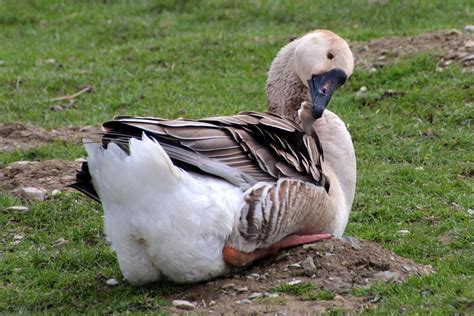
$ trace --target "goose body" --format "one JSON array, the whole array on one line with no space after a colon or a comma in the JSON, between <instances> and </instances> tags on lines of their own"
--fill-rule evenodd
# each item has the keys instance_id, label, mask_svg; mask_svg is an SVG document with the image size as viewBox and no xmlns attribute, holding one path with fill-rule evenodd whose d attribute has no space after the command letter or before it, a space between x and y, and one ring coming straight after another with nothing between
<instances>
[{"instance_id":1,"label":"goose body","mask_svg":"<svg viewBox=\"0 0 474 316\"><path fill-rule=\"evenodd\" d=\"M169 120L147 117L118 117L103 124L103 134L100 144L85 140L88 158L77 178L74 187L101 202L105 212L105 232L117 254L121 271L131 283L142 284L159 280L163 276L177 282L195 282L211 278L225 273L234 266L243 266L282 247L325 238L330 234L338 237L342 235L347 223L354 195L356 174L355 156L351 138L342 120L335 114L321 107L320 99L326 105L329 100L334 76L340 81L341 72L347 77L351 75L353 64L352 55L346 43L335 34L327 31L314 31L285 46L272 64L267 85L270 113L247 112L232 116L190 120L183 119ZM328 49L342 60L312 69L312 65L328 56Z\"/></svg>"}]
</instances>

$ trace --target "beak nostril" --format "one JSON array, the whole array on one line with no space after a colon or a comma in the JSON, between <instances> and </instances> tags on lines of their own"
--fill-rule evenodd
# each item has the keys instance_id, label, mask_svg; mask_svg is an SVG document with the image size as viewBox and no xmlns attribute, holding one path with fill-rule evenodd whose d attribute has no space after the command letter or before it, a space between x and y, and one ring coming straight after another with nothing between
<instances>
[{"instance_id":1,"label":"beak nostril","mask_svg":"<svg viewBox=\"0 0 474 316\"><path fill-rule=\"evenodd\" d=\"M325 87L321 87L323 88L320 88L320 93L324 95L326 94L327 90Z\"/></svg>"}]
</instances>

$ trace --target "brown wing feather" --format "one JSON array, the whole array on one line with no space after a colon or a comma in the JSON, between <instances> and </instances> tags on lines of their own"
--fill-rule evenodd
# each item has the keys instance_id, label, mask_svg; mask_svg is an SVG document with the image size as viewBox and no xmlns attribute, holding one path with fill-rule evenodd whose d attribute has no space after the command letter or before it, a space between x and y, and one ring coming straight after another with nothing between
<instances>
[{"instance_id":1,"label":"brown wing feather","mask_svg":"<svg viewBox=\"0 0 474 316\"><path fill-rule=\"evenodd\" d=\"M234 116L215 117L198 120L164 120L159 118L143 117L121 117L103 124L104 136L104 144L111 140L120 142L122 146L126 146L126 139L132 137L140 138L143 132L168 146L164 149L176 147L185 151L171 158L182 167L194 170L201 169L188 159L184 159L182 153L188 152L212 159L246 174L257 181L275 182L278 178L288 177L311 182L329 189L329 184L322 171L323 157L322 150L316 135L308 136L297 123L271 113L244 112Z\"/></svg>"}]
</instances>

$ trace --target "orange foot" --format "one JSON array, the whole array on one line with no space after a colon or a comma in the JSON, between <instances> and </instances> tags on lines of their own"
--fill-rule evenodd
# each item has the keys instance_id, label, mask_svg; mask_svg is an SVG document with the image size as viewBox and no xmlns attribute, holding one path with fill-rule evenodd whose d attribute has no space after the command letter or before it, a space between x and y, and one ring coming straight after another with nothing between
<instances>
[{"instance_id":1,"label":"orange foot","mask_svg":"<svg viewBox=\"0 0 474 316\"><path fill-rule=\"evenodd\" d=\"M292 235L288 236L266 249L258 249L252 252L248 253L240 251L234 248L225 246L223 250L224 261L228 264L235 267L244 267L250 264L254 261L265 257L281 249L287 248L331 238L333 236L330 234L315 234L313 235Z\"/></svg>"}]
</instances>

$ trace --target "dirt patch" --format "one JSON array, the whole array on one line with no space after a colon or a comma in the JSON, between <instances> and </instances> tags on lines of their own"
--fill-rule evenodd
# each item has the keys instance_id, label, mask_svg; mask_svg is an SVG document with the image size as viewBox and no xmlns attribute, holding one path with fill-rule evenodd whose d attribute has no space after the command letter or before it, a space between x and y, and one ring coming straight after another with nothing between
<instances>
[{"instance_id":1,"label":"dirt patch","mask_svg":"<svg viewBox=\"0 0 474 316\"><path fill-rule=\"evenodd\" d=\"M352 44L351 48L354 54L356 63L356 67L362 67L366 69L376 69L395 62L400 58L407 57L412 57L422 53L426 53L430 52L438 55L440 59L439 66L439 70L455 62L459 64L468 71L474 71L474 33L470 32L462 32L458 30L442 30L434 32L422 34L417 36L399 37L389 37L372 40L368 42L356 43Z\"/></svg>"},{"instance_id":2,"label":"dirt patch","mask_svg":"<svg viewBox=\"0 0 474 316\"><path fill-rule=\"evenodd\" d=\"M350 293L355 286L366 287L376 282L402 282L409 276L417 275L422 276L433 272L431 266L416 264L411 260L399 257L394 253L368 241L360 241L351 237L343 239L334 239L294 248L259 262L247 270L236 274L229 278L223 278L209 282L183 288L179 295L173 295L170 299L184 299L196 304L195 311L205 313L226 314L273 313L300 314L317 313L336 309L358 312L378 303L379 297L356 297ZM324 299L280 293L274 289L306 286L310 283L314 293L323 291L332 295ZM170 307L171 312L184 312L176 307ZM307 262L314 261L314 267L309 269Z\"/></svg>"},{"instance_id":3,"label":"dirt patch","mask_svg":"<svg viewBox=\"0 0 474 316\"><path fill-rule=\"evenodd\" d=\"M18 150L26 150L60 140L71 143L80 144L83 137L90 137L91 134L99 132L98 128L90 126L72 126L65 128L48 131L44 129L27 124L19 123L4 123L0 125L0 151L6 152Z\"/></svg>"},{"instance_id":4,"label":"dirt patch","mask_svg":"<svg viewBox=\"0 0 474 316\"><path fill-rule=\"evenodd\" d=\"M66 190L65 186L70 184L74 181L76 170L80 169L81 161L51 160L46 161L19 161L10 164L0 170L0 191L9 193L28 201L35 200L43 200L61 191Z\"/></svg>"}]
</instances>

